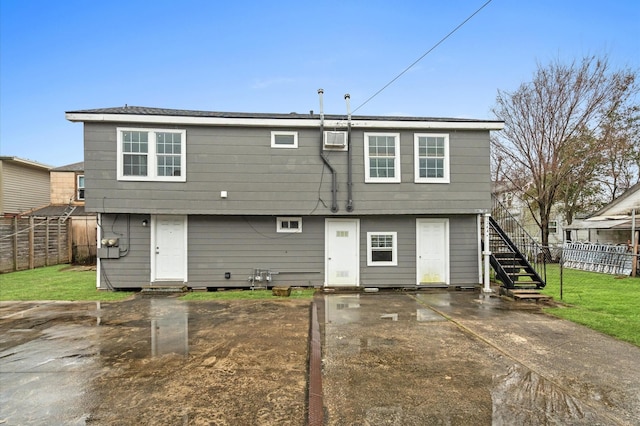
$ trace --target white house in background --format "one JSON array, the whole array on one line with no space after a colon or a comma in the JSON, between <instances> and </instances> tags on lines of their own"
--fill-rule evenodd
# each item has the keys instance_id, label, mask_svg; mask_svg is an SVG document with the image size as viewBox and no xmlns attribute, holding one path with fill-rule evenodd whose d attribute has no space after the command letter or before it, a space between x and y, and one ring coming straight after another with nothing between
<instances>
[{"instance_id":1,"label":"white house in background","mask_svg":"<svg viewBox=\"0 0 640 426\"><path fill-rule=\"evenodd\" d=\"M632 240L632 229L636 229L636 239L640 225L640 182L634 185L613 201L590 217L584 220L576 221L567 229L577 230L587 234L587 241L595 243L622 244ZM635 228L634 225L634 210L635 212Z\"/></svg>"}]
</instances>

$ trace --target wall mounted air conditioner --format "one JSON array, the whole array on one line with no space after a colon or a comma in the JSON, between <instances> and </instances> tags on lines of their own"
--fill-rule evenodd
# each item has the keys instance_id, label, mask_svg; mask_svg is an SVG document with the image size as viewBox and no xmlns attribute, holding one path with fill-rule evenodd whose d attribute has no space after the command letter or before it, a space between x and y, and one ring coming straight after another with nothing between
<instances>
[{"instance_id":1,"label":"wall mounted air conditioner","mask_svg":"<svg viewBox=\"0 0 640 426\"><path fill-rule=\"evenodd\" d=\"M347 131L324 131L323 148L331 150L347 150Z\"/></svg>"}]
</instances>

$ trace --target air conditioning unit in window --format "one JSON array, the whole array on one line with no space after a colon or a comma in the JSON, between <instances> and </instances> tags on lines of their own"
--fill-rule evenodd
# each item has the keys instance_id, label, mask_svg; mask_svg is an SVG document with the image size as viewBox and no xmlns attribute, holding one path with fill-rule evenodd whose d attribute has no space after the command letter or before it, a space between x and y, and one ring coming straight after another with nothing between
<instances>
[{"instance_id":1,"label":"air conditioning unit in window","mask_svg":"<svg viewBox=\"0 0 640 426\"><path fill-rule=\"evenodd\" d=\"M347 150L347 131L324 131L324 136L323 145L324 149L341 150Z\"/></svg>"}]
</instances>

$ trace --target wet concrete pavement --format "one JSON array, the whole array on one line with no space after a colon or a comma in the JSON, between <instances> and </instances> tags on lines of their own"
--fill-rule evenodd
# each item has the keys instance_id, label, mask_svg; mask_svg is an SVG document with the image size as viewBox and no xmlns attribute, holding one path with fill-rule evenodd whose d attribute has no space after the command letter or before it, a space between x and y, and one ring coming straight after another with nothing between
<instances>
[{"instance_id":1,"label":"wet concrete pavement","mask_svg":"<svg viewBox=\"0 0 640 426\"><path fill-rule=\"evenodd\" d=\"M420 294L334 295L324 300L324 401L327 408L327 424L339 425L640 425L640 349L577 325L542 314L536 305L511 302L470 292L418 293Z\"/></svg>"},{"instance_id":2,"label":"wet concrete pavement","mask_svg":"<svg viewBox=\"0 0 640 426\"><path fill-rule=\"evenodd\" d=\"M130 301L103 303L0 303L0 424L77 424L106 425L137 424L180 425L304 425L306 421L307 352L309 325L309 301L285 299L279 301L183 302L171 297L149 298L138 296ZM536 305L510 302L472 292L440 292L316 295L322 334L325 425L547 425L640 425L640 349L571 323L542 314Z\"/></svg>"}]
</instances>

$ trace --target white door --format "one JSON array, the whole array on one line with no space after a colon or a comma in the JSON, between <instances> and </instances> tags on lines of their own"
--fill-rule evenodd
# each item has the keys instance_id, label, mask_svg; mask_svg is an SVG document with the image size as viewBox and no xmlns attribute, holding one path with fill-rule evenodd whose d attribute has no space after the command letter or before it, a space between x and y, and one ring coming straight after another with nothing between
<instances>
[{"instance_id":1,"label":"white door","mask_svg":"<svg viewBox=\"0 0 640 426\"><path fill-rule=\"evenodd\" d=\"M357 286L359 282L359 219L326 219L325 226L325 286Z\"/></svg>"},{"instance_id":2,"label":"white door","mask_svg":"<svg viewBox=\"0 0 640 426\"><path fill-rule=\"evenodd\" d=\"M163 216L159 215L154 217L153 224L154 231L152 241L152 281L176 281L187 282L187 269L186 265L187 257L187 216Z\"/></svg>"},{"instance_id":3,"label":"white door","mask_svg":"<svg viewBox=\"0 0 640 426\"><path fill-rule=\"evenodd\" d=\"M426 285L449 284L449 219L417 219L416 224L417 236L416 234L417 258L417 285Z\"/></svg>"}]
</instances>

